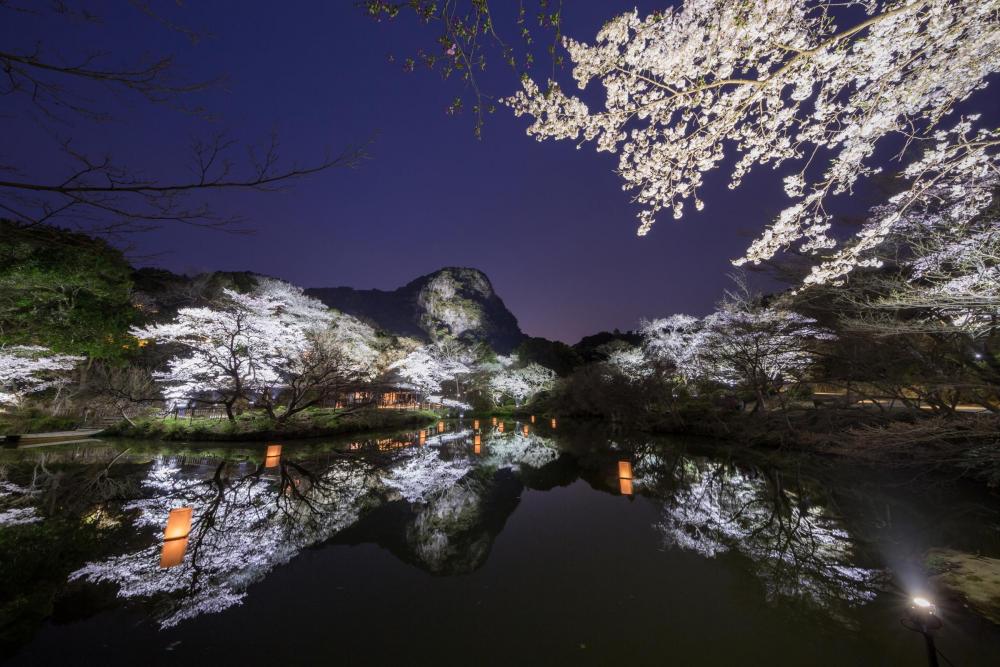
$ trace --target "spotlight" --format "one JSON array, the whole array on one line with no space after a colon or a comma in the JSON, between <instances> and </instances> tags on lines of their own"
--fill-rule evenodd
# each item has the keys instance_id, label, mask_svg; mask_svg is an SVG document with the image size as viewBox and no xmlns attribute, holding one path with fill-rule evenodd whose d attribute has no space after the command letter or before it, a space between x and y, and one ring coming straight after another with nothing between
<instances>
[{"instance_id":1,"label":"spotlight","mask_svg":"<svg viewBox=\"0 0 1000 667\"><path fill-rule=\"evenodd\" d=\"M922 596L913 596L906 617L900 620L903 626L912 631L919 632L923 635L928 657L928 664L932 667L938 667L938 652L934 641L933 632L942 627L942 623L936 612L936 607L930 599Z\"/></svg>"}]
</instances>

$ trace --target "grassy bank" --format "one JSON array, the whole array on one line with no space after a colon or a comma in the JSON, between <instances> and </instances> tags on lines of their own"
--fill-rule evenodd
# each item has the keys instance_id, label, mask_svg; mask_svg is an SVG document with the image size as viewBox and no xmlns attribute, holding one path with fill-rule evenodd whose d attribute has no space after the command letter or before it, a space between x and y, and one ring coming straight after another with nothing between
<instances>
[{"instance_id":1,"label":"grassy bank","mask_svg":"<svg viewBox=\"0 0 1000 667\"><path fill-rule=\"evenodd\" d=\"M320 437L421 426L439 418L435 412L416 410L385 410L371 409L346 411L329 408L317 408L304 411L283 424L277 424L261 412L250 412L242 414L233 422L223 419L155 417L136 420L134 426L124 422L107 430L104 434L143 439L217 441L255 441L271 439L290 439Z\"/></svg>"},{"instance_id":2,"label":"grassy bank","mask_svg":"<svg viewBox=\"0 0 1000 667\"><path fill-rule=\"evenodd\" d=\"M879 466L920 468L977 479L992 487L1000 487L1000 416L986 413L945 416L911 412L824 408L820 409L793 409L755 414L706 410L683 411L637 419L633 426L649 432L706 436L742 446L774 448L848 459Z\"/></svg>"},{"instance_id":3,"label":"grassy bank","mask_svg":"<svg viewBox=\"0 0 1000 667\"><path fill-rule=\"evenodd\" d=\"M0 414L0 435L13 434L26 434L70 430L77 427L79 420L71 417L53 416L43 411L35 410L28 410L20 412Z\"/></svg>"}]
</instances>

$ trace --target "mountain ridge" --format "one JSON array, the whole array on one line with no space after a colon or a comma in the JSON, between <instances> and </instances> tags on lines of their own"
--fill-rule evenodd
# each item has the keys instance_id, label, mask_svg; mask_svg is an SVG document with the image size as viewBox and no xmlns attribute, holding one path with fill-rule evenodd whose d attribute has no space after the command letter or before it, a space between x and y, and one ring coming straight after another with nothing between
<instances>
[{"instance_id":1,"label":"mountain ridge","mask_svg":"<svg viewBox=\"0 0 1000 667\"><path fill-rule=\"evenodd\" d=\"M520 329L516 318L496 293L489 278L481 270L468 267L445 267L417 278L394 290L360 289L347 286L306 288L305 292L330 307L371 322L389 332L432 342L456 340L468 343L485 342L498 352L506 354L514 350L526 337Z\"/></svg>"}]
</instances>

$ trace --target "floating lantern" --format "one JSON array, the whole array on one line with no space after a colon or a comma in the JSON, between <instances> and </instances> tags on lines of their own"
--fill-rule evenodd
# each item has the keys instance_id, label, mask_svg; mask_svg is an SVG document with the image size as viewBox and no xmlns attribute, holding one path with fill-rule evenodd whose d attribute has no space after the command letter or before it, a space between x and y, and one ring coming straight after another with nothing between
<instances>
[{"instance_id":1,"label":"floating lantern","mask_svg":"<svg viewBox=\"0 0 1000 667\"><path fill-rule=\"evenodd\" d=\"M480 428L480 422L477 418L476 420L473 420L473 429L479 430L478 429Z\"/></svg>"},{"instance_id":2,"label":"floating lantern","mask_svg":"<svg viewBox=\"0 0 1000 667\"><path fill-rule=\"evenodd\" d=\"M427 434L426 430L420 430L419 433L419 444L421 444L422 445L426 443Z\"/></svg>"},{"instance_id":3,"label":"floating lantern","mask_svg":"<svg viewBox=\"0 0 1000 667\"><path fill-rule=\"evenodd\" d=\"M556 429L557 427L557 419L553 418L551 420L551 427L552 429Z\"/></svg>"},{"instance_id":4,"label":"floating lantern","mask_svg":"<svg viewBox=\"0 0 1000 667\"><path fill-rule=\"evenodd\" d=\"M633 475L631 461L618 461L618 474L620 486L620 491L622 495L633 495Z\"/></svg>"},{"instance_id":5,"label":"floating lantern","mask_svg":"<svg viewBox=\"0 0 1000 667\"><path fill-rule=\"evenodd\" d=\"M192 520L193 511L191 507L173 508L169 513L164 533L164 543L161 553L160 568L166 568L173 567L181 563L186 552Z\"/></svg>"},{"instance_id":6,"label":"floating lantern","mask_svg":"<svg viewBox=\"0 0 1000 667\"><path fill-rule=\"evenodd\" d=\"M530 418L530 422L533 424L537 423L536 422L536 417L535 415L531 415Z\"/></svg>"},{"instance_id":7,"label":"floating lantern","mask_svg":"<svg viewBox=\"0 0 1000 667\"><path fill-rule=\"evenodd\" d=\"M282 450L282 445L278 444L272 444L267 446L265 458L265 468L272 468L277 467L278 463L279 463Z\"/></svg>"},{"instance_id":8,"label":"floating lantern","mask_svg":"<svg viewBox=\"0 0 1000 667\"><path fill-rule=\"evenodd\" d=\"M503 433L504 431L504 424L505 423L501 422L497 425L497 428L498 432Z\"/></svg>"},{"instance_id":9,"label":"floating lantern","mask_svg":"<svg viewBox=\"0 0 1000 667\"><path fill-rule=\"evenodd\" d=\"M437 429L439 433L443 433L445 429L445 422L443 421L439 421L437 427Z\"/></svg>"},{"instance_id":10,"label":"floating lantern","mask_svg":"<svg viewBox=\"0 0 1000 667\"><path fill-rule=\"evenodd\" d=\"M498 421L497 417L492 417L492 425L497 425Z\"/></svg>"},{"instance_id":11,"label":"floating lantern","mask_svg":"<svg viewBox=\"0 0 1000 667\"><path fill-rule=\"evenodd\" d=\"M529 427L528 425L524 425L522 431L524 436L527 437L529 434Z\"/></svg>"}]
</instances>

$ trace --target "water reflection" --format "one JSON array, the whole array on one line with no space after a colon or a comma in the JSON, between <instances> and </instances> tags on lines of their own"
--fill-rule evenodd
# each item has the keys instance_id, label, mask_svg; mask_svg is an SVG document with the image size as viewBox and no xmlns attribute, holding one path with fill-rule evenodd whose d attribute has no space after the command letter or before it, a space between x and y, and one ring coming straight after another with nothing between
<instances>
[{"instance_id":1,"label":"water reflection","mask_svg":"<svg viewBox=\"0 0 1000 667\"><path fill-rule=\"evenodd\" d=\"M313 450L301 445L273 444L253 455L217 452L196 457L136 455L133 470L141 470L138 498L123 505L137 531L149 537L148 545L80 566L71 576L71 580L114 583L121 598L150 602L151 614L163 628L200 615L222 611L244 600L248 587L310 546L336 538L378 542L404 560L432 573L443 575L472 572L484 564L507 518L516 510L524 488L548 489L583 478L599 491L643 500L628 508L656 504L660 515L654 526L665 546L713 559L730 553L762 583L767 599L795 600L840 616L842 606L860 605L875 597L879 572L873 567L859 565L855 545L840 519L829 509L822 491L801 483L788 484L777 472L690 454L663 444L606 442L582 453L543 426L544 436L524 422L507 429L494 417L494 428L480 433L477 422L437 423L432 428ZM391 510L391 530L363 531Z\"/></svg>"},{"instance_id":2,"label":"water reflection","mask_svg":"<svg viewBox=\"0 0 1000 667\"><path fill-rule=\"evenodd\" d=\"M876 569L856 565L855 543L836 516L818 500L821 494L800 484L786 485L778 472L766 473L752 467L688 456L677 457L669 464L655 456L642 459L635 480L636 485L662 495L663 505L660 522L656 525L665 546L693 552L710 559L727 552L736 552L747 558L751 568L762 583L768 600L781 598L824 609L841 616L840 605L859 605L875 598L882 574Z\"/></svg>"},{"instance_id":3,"label":"water reflection","mask_svg":"<svg viewBox=\"0 0 1000 667\"><path fill-rule=\"evenodd\" d=\"M208 469L173 457L157 457L141 482L142 498L124 505L139 530L163 526L164 517L169 515L163 542L81 567L70 579L114 583L121 598L156 600L155 617L163 628L202 614L222 611L244 599L247 587L309 546L327 540L376 508L400 500L412 508L404 536L412 560L434 573L468 572L483 564L496 533L482 527L498 487L494 478L497 471L543 466L559 456L551 441L515 432L493 434L483 446L482 436L460 426L445 432L437 425L438 434L428 438L424 432L352 443L345 448L354 454L334 455L323 461L298 461L268 449L262 466L225 460ZM478 458L467 449L471 441L481 448ZM509 495L516 500L520 486Z\"/></svg>"}]
</instances>

